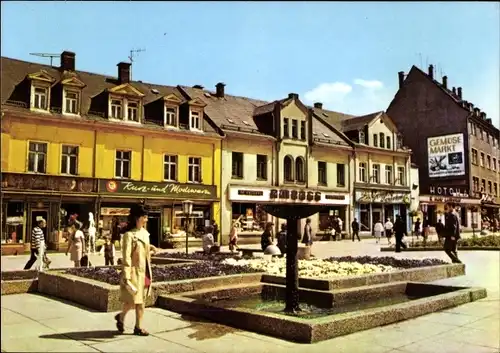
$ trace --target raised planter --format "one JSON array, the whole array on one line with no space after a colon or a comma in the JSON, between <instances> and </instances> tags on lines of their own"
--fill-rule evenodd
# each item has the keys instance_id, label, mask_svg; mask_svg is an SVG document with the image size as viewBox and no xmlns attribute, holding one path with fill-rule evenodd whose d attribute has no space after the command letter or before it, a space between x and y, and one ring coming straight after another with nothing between
<instances>
[{"instance_id":1,"label":"raised planter","mask_svg":"<svg viewBox=\"0 0 500 353\"><path fill-rule=\"evenodd\" d=\"M448 264L446 265L429 266L411 269L407 269L390 272L380 273L325 279L299 278L299 287L326 291L343 288L350 288L383 283L406 281L428 282L446 278L465 275L465 264ZM261 277L263 282L284 285L287 279L284 277L265 274Z\"/></svg>"},{"instance_id":2,"label":"raised planter","mask_svg":"<svg viewBox=\"0 0 500 353\"><path fill-rule=\"evenodd\" d=\"M191 264L199 261L201 260L187 259L173 258L156 256L152 256L151 259L151 263L155 265L161 265L182 264Z\"/></svg>"},{"instance_id":3,"label":"raised planter","mask_svg":"<svg viewBox=\"0 0 500 353\"><path fill-rule=\"evenodd\" d=\"M36 292L38 289L38 271L34 270L21 270L19 271L8 271L2 272L1 287L1 295L19 294L21 293Z\"/></svg>"},{"instance_id":4,"label":"raised planter","mask_svg":"<svg viewBox=\"0 0 500 353\"><path fill-rule=\"evenodd\" d=\"M107 312L120 310L122 305L120 299L120 289L119 285L111 285L104 282L65 273L58 271L48 271L39 274L38 283L38 291L42 293L74 302L99 311ZM154 306L158 296L162 294L184 292L237 284L257 282L261 280L262 273L254 273L252 274L243 274L215 277L200 278L168 282L153 282L152 287L153 291L151 296L147 298L146 306Z\"/></svg>"},{"instance_id":5,"label":"raised planter","mask_svg":"<svg viewBox=\"0 0 500 353\"><path fill-rule=\"evenodd\" d=\"M412 318L477 300L486 297L486 290L482 288L469 288L445 286L408 282L401 282L343 290L336 292L325 292L301 289L299 294L303 303L312 303L325 311L324 315L314 318L291 316L276 312L270 312L247 307L242 302L238 303L238 298L262 296L269 298L270 292L275 292L275 299L282 299L286 288L266 285L241 287L185 293L178 295L161 295L158 299L158 306L176 312L206 319L238 328L304 343L312 343ZM414 300L393 301L397 304L377 303L377 299L398 296L412 296ZM224 304L225 298L232 298L232 304ZM371 300L370 306L365 303Z\"/></svg>"},{"instance_id":6,"label":"raised planter","mask_svg":"<svg viewBox=\"0 0 500 353\"><path fill-rule=\"evenodd\" d=\"M475 247L466 246L462 247L458 247L458 251L500 251L500 247ZM409 247L405 249L400 249L404 252L427 251L444 251L443 247L437 247L431 246L433 247ZM391 247L383 247L379 250L382 252L395 252L395 248Z\"/></svg>"}]
</instances>

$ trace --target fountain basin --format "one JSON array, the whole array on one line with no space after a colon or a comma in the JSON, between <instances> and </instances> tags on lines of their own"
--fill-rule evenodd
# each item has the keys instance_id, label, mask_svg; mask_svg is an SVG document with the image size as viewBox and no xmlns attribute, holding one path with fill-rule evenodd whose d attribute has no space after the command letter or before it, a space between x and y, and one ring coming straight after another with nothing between
<instances>
[{"instance_id":1,"label":"fountain basin","mask_svg":"<svg viewBox=\"0 0 500 353\"><path fill-rule=\"evenodd\" d=\"M259 284L190 292L174 295L159 295L157 306L179 313L202 317L212 321L247 330L302 343L312 343L359 331L408 319L459 305L486 297L486 290L482 288L455 287L413 282L397 282L391 283L337 290L327 292L308 289L300 289L299 297L304 311L297 314L286 313L282 311L284 307L285 287L279 285Z\"/></svg>"}]
</instances>

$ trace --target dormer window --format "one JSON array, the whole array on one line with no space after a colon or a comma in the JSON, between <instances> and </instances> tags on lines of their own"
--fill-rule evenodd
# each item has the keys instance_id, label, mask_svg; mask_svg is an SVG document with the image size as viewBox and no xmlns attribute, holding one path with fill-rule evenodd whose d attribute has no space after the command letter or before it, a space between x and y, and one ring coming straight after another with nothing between
<instances>
[{"instance_id":1,"label":"dormer window","mask_svg":"<svg viewBox=\"0 0 500 353\"><path fill-rule=\"evenodd\" d=\"M122 111L123 101L118 99L112 99L110 105L110 117L114 119L123 119Z\"/></svg>"},{"instance_id":2,"label":"dormer window","mask_svg":"<svg viewBox=\"0 0 500 353\"><path fill-rule=\"evenodd\" d=\"M193 130L201 130L200 112L191 110L190 113L190 129Z\"/></svg>"},{"instance_id":3,"label":"dormer window","mask_svg":"<svg viewBox=\"0 0 500 353\"><path fill-rule=\"evenodd\" d=\"M127 104L127 119L128 121L139 122L139 106L138 102L133 102L129 101Z\"/></svg>"},{"instance_id":4,"label":"dormer window","mask_svg":"<svg viewBox=\"0 0 500 353\"><path fill-rule=\"evenodd\" d=\"M48 108L48 88L44 87L36 87L35 85L33 92L33 103L32 107L36 109L45 110L49 109Z\"/></svg>"},{"instance_id":5,"label":"dormer window","mask_svg":"<svg viewBox=\"0 0 500 353\"><path fill-rule=\"evenodd\" d=\"M64 102L65 106L64 109L64 113L71 114L78 114L79 100L79 93L73 91L65 90L65 97Z\"/></svg>"},{"instance_id":6,"label":"dormer window","mask_svg":"<svg viewBox=\"0 0 500 353\"><path fill-rule=\"evenodd\" d=\"M364 144L366 143L365 137L365 133L362 131L360 131L359 134L359 143Z\"/></svg>"},{"instance_id":7,"label":"dormer window","mask_svg":"<svg viewBox=\"0 0 500 353\"><path fill-rule=\"evenodd\" d=\"M165 112L165 125L172 126L176 126L177 124L177 108L173 107L167 106Z\"/></svg>"}]
</instances>

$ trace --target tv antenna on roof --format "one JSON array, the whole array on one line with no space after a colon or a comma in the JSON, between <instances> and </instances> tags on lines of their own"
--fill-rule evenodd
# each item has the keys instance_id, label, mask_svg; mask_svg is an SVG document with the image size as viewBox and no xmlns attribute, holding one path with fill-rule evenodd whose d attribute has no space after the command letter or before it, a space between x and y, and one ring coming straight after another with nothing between
<instances>
[{"instance_id":1,"label":"tv antenna on roof","mask_svg":"<svg viewBox=\"0 0 500 353\"><path fill-rule=\"evenodd\" d=\"M130 51L130 55L128 57L130 61L131 65L134 61L134 58L138 56L140 52L144 52L147 50L145 49L131 49ZM132 79L132 67L130 70L130 75Z\"/></svg>"},{"instance_id":2,"label":"tv antenna on roof","mask_svg":"<svg viewBox=\"0 0 500 353\"><path fill-rule=\"evenodd\" d=\"M30 55L42 57L46 57L50 58L50 66L52 67L53 62L53 58L59 57L61 55L59 54L41 53L29 53Z\"/></svg>"}]
</instances>

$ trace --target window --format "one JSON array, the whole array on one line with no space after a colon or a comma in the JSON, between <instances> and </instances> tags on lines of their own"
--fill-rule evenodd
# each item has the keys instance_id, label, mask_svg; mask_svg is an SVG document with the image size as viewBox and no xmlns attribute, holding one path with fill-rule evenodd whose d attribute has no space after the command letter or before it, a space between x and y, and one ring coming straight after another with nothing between
<instances>
[{"instance_id":1,"label":"window","mask_svg":"<svg viewBox=\"0 0 500 353\"><path fill-rule=\"evenodd\" d=\"M393 167L389 165L386 165L385 168L385 183L388 184L392 184L393 182Z\"/></svg>"},{"instance_id":2,"label":"window","mask_svg":"<svg viewBox=\"0 0 500 353\"><path fill-rule=\"evenodd\" d=\"M472 164L476 164L477 166L478 162L478 151L474 149L472 149Z\"/></svg>"},{"instance_id":3,"label":"window","mask_svg":"<svg viewBox=\"0 0 500 353\"><path fill-rule=\"evenodd\" d=\"M481 192L486 192L486 184L485 179L482 179L481 182Z\"/></svg>"},{"instance_id":4,"label":"window","mask_svg":"<svg viewBox=\"0 0 500 353\"><path fill-rule=\"evenodd\" d=\"M306 127L305 123L306 123L305 121L301 121L300 124L300 139L302 140L306 140Z\"/></svg>"},{"instance_id":5,"label":"window","mask_svg":"<svg viewBox=\"0 0 500 353\"><path fill-rule=\"evenodd\" d=\"M472 136L473 134L473 126L474 126L473 122L469 121L469 132Z\"/></svg>"},{"instance_id":6,"label":"window","mask_svg":"<svg viewBox=\"0 0 500 353\"><path fill-rule=\"evenodd\" d=\"M323 161L318 161L318 166L317 164L318 170L318 184L323 185L327 185L327 163Z\"/></svg>"},{"instance_id":7,"label":"window","mask_svg":"<svg viewBox=\"0 0 500 353\"><path fill-rule=\"evenodd\" d=\"M491 195L493 191L492 188L492 182L490 181L488 181L488 194L489 194Z\"/></svg>"},{"instance_id":8,"label":"window","mask_svg":"<svg viewBox=\"0 0 500 353\"><path fill-rule=\"evenodd\" d=\"M485 134L484 130L480 129L480 136L481 140L484 140L484 134Z\"/></svg>"},{"instance_id":9,"label":"window","mask_svg":"<svg viewBox=\"0 0 500 353\"><path fill-rule=\"evenodd\" d=\"M479 178L475 177L473 177L473 191L477 192L480 191L479 188Z\"/></svg>"},{"instance_id":10,"label":"window","mask_svg":"<svg viewBox=\"0 0 500 353\"><path fill-rule=\"evenodd\" d=\"M283 136L285 137L289 137L289 120L288 118L284 118L283 129Z\"/></svg>"},{"instance_id":11,"label":"window","mask_svg":"<svg viewBox=\"0 0 500 353\"><path fill-rule=\"evenodd\" d=\"M65 113L74 114L78 114L78 96L79 96L77 92L69 91L65 91Z\"/></svg>"},{"instance_id":12,"label":"window","mask_svg":"<svg viewBox=\"0 0 500 353\"><path fill-rule=\"evenodd\" d=\"M490 142L490 137L489 133L486 132L486 140L489 145Z\"/></svg>"},{"instance_id":13,"label":"window","mask_svg":"<svg viewBox=\"0 0 500 353\"><path fill-rule=\"evenodd\" d=\"M177 109L173 107L166 107L165 116L165 124L171 126L176 126L176 123Z\"/></svg>"},{"instance_id":14,"label":"window","mask_svg":"<svg viewBox=\"0 0 500 353\"><path fill-rule=\"evenodd\" d=\"M237 152L232 152L232 178L243 178L243 153Z\"/></svg>"},{"instance_id":15,"label":"window","mask_svg":"<svg viewBox=\"0 0 500 353\"><path fill-rule=\"evenodd\" d=\"M366 142L366 140L365 133L363 131L360 131L359 134L359 142L363 144L367 143Z\"/></svg>"},{"instance_id":16,"label":"window","mask_svg":"<svg viewBox=\"0 0 500 353\"><path fill-rule=\"evenodd\" d=\"M400 149L402 149L403 145L403 140L401 135L398 135L397 138L397 144L396 148L399 150Z\"/></svg>"},{"instance_id":17,"label":"window","mask_svg":"<svg viewBox=\"0 0 500 353\"><path fill-rule=\"evenodd\" d=\"M257 179L260 180L267 180L267 156L265 155L257 155Z\"/></svg>"},{"instance_id":18,"label":"window","mask_svg":"<svg viewBox=\"0 0 500 353\"><path fill-rule=\"evenodd\" d=\"M43 143L29 142L28 166L28 172L41 173L46 173L47 143Z\"/></svg>"},{"instance_id":19,"label":"window","mask_svg":"<svg viewBox=\"0 0 500 353\"><path fill-rule=\"evenodd\" d=\"M188 181L194 183L201 183L201 158L197 157L189 157L188 162Z\"/></svg>"},{"instance_id":20,"label":"window","mask_svg":"<svg viewBox=\"0 0 500 353\"><path fill-rule=\"evenodd\" d=\"M391 138L392 137L388 136L386 138L386 147L387 149L391 149Z\"/></svg>"},{"instance_id":21,"label":"window","mask_svg":"<svg viewBox=\"0 0 500 353\"><path fill-rule=\"evenodd\" d=\"M47 110L48 106L48 90L47 88L35 87L34 90L34 96L33 107L37 109Z\"/></svg>"},{"instance_id":22,"label":"window","mask_svg":"<svg viewBox=\"0 0 500 353\"><path fill-rule=\"evenodd\" d=\"M127 105L127 117L128 121L140 122L139 121L139 104L136 102L128 102Z\"/></svg>"},{"instance_id":23,"label":"window","mask_svg":"<svg viewBox=\"0 0 500 353\"><path fill-rule=\"evenodd\" d=\"M344 187L345 185L345 165L343 164L337 164L337 186L340 187Z\"/></svg>"},{"instance_id":24,"label":"window","mask_svg":"<svg viewBox=\"0 0 500 353\"><path fill-rule=\"evenodd\" d=\"M298 121L296 119L292 119L292 138L298 138Z\"/></svg>"},{"instance_id":25,"label":"window","mask_svg":"<svg viewBox=\"0 0 500 353\"><path fill-rule=\"evenodd\" d=\"M496 197L500 196L498 194L498 184L496 183L494 183L494 186L493 195Z\"/></svg>"},{"instance_id":26,"label":"window","mask_svg":"<svg viewBox=\"0 0 500 353\"><path fill-rule=\"evenodd\" d=\"M398 184L402 186L405 186L406 184L406 178L405 171L405 167L398 167Z\"/></svg>"},{"instance_id":27,"label":"window","mask_svg":"<svg viewBox=\"0 0 500 353\"><path fill-rule=\"evenodd\" d=\"M287 181L293 181L293 161L292 157L288 156L285 156L284 161L284 180Z\"/></svg>"},{"instance_id":28,"label":"window","mask_svg":"<svg viewBox=\"0 0 500 353\"><path fill-rule=\"evenodd\" d=\"M489 169L491 169L491 158L488 154L486 157L486 167Z\"/></svg>"},{"instance_id":29,"label":"window","mask_svg":"<svg viewBox=\"0 0 500 353\"><path fill-rule=\"evenodd\" d=\"M193 129L199 130L201 129L200 118L200 113L197 111L191 111L190 114L190 128Z\"/></svg>"},{"instance_id":30,"label":"window","mask_svg":"<svg viewBox=\"0 0 500 353\"><path fill-rule=\"evenodd\" d=\"M385 138L384 133L381 133L379 134L380 138L380 146L381 148L385 148Z\"/></svg>"},{"instance_id":31,"label":"window","mask_svg":"<svg viewBox=\"0 0 500 353\"><path fill-rule=\"evenodd\" d=\"M111 118L118 119L122 119L122 101L117 99L112 99L111 102L111 110L110 115L111 113Z\"/></svg>"},{"instance_id":32,"label":"window","mask_svg":"<svg viewBox=\"0 0 500 353\"><path fill-rule=\"evenodd\" d=\"M373 181L375 183L380 183L380 165L378 164L373 164L372 169L372 174L371 181Z\"/></svg>"},{"instance_id":33,"label":"window","mask_svg":"<svg viewBox=\"0 0 500 353\"><path fill-rule=\"evenodd\" d=\"M164 177L163 177L165 181L176 181L177 179L177 156L173 155L164 155Z\"/></svg>"},{"instance_id":34,"label":"window","mask_svg":"<svg viewBox=\"0 0 500 353\"><path fill-rule=\"evenodd\" d=\"M485 161L485 156L483 152L481 152L480 157L481 155L480 162L480 166L483 167L484 167Z\"/></svg>"},{"instance_id":35,"label":"window","mask_svg":"<svg viewBox=\"0 0 500 353\"><path fill-rule=\"evenodd\" d=\"M497 162L496 158L493 158L492 169L494 171L498 170L497 169Z\"/></svg>"},{"instance_id":36,"label":"window","mask_svg":"<svg viewBox=\"0 0 500 353\"><path fill-rule=\"evenodd\" d=\"M131 172L131 152L129 151L123 151L117 150L116 152L115 171L115 177L118 178L130 178Z\"/></svg>"},{"instance_id":37,"label":"window","mask_svg":"<svg viewBox=\"0 0 500 353\"><path fill-rule=\"evenodd\" d=\"M373 134L373 145L374 147L378 147L378 136L377 134Z\"/></svg>"},{"instance_id":38,"label":"window","mask_svg":"<svg viewBox=\"0 0 500 353\"><path fill-rule=\"evenodd\" d=\"M477 132L476 125L474 124L472 124L472 129L474 137L475 136L477 136Z\"/></svg>"},{"instance_id":39,"label":"window","mask_svg":"<svg viewBox=\"0 0 500 353\"><path fill-rule=\"evenodd\" d=\"M363 162L359 163L359 171L358 169L359 175L359 181L362 182L366 182L367 180L367 167L366 163L361 163Z\"/></svg>"},{"instance_id":40,"label":"window","mask_svg":"<svg viewBox=\"0 0 500 353\"><path fill-rule=\"evenodd\" d=\"M305 182L305 171L304 162L303 158L299 157L297 157L295 163L296 181L301 182Z\"/></svg>"},{"instance_id":41,"label":"window","mask_svg":"<svg viewBox=\"0 0 500 353\"><path fill-rule=\"evenodd\" d=\"M78 156L79 148L76 146L72 146L64 145L62 146L61 165L61 174L77 175L78 160Z\"/></svg>"}]
</instances>

